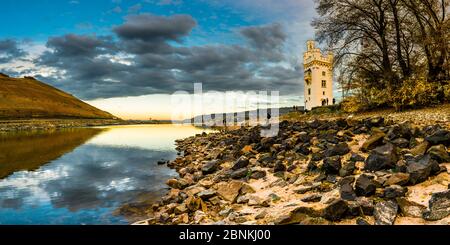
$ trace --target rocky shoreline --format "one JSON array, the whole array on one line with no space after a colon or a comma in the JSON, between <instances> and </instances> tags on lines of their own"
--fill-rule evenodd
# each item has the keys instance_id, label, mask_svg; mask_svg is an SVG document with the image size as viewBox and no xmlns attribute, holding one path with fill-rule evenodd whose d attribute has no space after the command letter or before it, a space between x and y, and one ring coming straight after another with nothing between
<instances>
[{"instance_id":1,"label":"rocky shoreline","mask_svg":"<svg viewBox=\"0 0 450 245\"><path fill-rule=\"evenodd\" d=\"M167 180L170 191L158 202L143 211L148 218L134 224L358 224L362 225L375 224L381 225L402 224L450 224L450 158L449 154L450 140L450 130L437 124L419 127L408 122L397 123L380 117L361 119L349 118L332 120L294 121L284 121L279 124L280 131L276 137L266 138L260 136L260 126L200 135L177 141L180 156L167 165L179 172L179 178ZM123 207L122 213L130 211Z\"/></svg>"}]
</instances>

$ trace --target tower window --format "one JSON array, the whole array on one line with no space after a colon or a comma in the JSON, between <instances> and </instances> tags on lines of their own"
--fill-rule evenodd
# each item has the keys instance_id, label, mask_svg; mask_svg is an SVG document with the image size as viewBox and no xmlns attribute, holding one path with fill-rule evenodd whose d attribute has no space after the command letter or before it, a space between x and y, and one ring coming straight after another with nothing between
<instances>
[{"instance_id":1,"label":"tower window","mask_svg":"<svg viewBox=\"0 0 450 245\"><path fill-rule=\"evenodd\" d=\"M322 88L326 88L326 80L322 80Z\"/></svg>"},{"instance_id":2,"label":"tower window","mask_svg":"<svg viewBox=\"0 0 450 245\"><path fill-rule=\"evenodd\" d=\"M323 91L323 95L325 95L325 91Z\"/></svg>"},{"instance_id":3,"label":"tower window","mask_svg":"<svg viewBox=\"0 0 450 245\"><path fill-rule=\"evenodd\" d=\"M312 89L308 88L308 95L311 95L311 90Z\"/></svg>"},{"instance_id":4,"label":"tower window","mask_svg":"<svg viewBox=\"0 0 450 245\"><path fill-rule=\"evenodd\" d=\"M326 72L324 70L322 73L322 76L326 76Z\"/></svg>"}]
</instances>

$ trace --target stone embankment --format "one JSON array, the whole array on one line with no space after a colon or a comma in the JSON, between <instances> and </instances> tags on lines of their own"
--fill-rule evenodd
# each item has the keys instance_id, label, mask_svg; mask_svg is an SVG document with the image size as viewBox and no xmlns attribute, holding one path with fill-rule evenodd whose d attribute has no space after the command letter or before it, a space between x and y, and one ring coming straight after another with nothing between
<instances>
[{"instance_id":1,"label":"stone embankment","mask_svg":"<svg viewBox=\"0 0 450 245\"><path fill-rule=\"evenodd\" d=\"M167 185L171 187L168 194L146 211L149 218L135 224L362 224L390 225L395 224L450 224L450 201L449 178L450 160L449 152L450 142L450 131L441 125L418 126L407 122L400 123L386 120L381 116L363 119L350 118L333 120L316 120L304 122L284 121L279 124L280 131L276 137L266 138L260 136L261 127L245 128L195 136L176 142L181 156L167 165L179 172L179 178L167 180Z\"/></svg>"}]
</instances>

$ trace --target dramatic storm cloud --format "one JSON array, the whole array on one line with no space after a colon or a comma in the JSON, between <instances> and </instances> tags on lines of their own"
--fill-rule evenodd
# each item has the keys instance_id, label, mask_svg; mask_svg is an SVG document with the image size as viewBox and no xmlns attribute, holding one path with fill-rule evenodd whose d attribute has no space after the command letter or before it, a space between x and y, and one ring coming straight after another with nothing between
<instances>
[{"instance_id":1,"label":"dramatic storm cloud","mask_svg":"<svg viewBox=\"0 0 450 245\"><path fill-rule=\"evenodd\" d=\"M40 66L57 69L58 76L50 76L43 79L84 99L91 99L142 95L156 93L172 93L179 90L192 91L194 82L202 82L204 89L221 91L236 90L281 90L286 93L298 88L297 82L301 74L294 64L289 64L283 51L286 35L282 25L277 23L267 25L244 27L237 32L245 42L241 44L185 45L185 40L197 26L197 22L189 15L158 16L146 14L126 16L125 22L112 28L112 36L81 35L71 34L50 38L46 45L47 49L36 62Z\"/></svg>"},{"instance_id":2,"label":"dramatic storm cloud","mask_svg":"<svg viewBox=\"0 0 450 245\"><path fill-rule=\"evenodd\" d=\"M17 59L25 56L27 54L26 53L23 49L19 48L19 44L16 40L10 39L6 39L4 40L0 40L0 63L4 63L12 61L13 59Z\"/></svg>"}]
</instances>

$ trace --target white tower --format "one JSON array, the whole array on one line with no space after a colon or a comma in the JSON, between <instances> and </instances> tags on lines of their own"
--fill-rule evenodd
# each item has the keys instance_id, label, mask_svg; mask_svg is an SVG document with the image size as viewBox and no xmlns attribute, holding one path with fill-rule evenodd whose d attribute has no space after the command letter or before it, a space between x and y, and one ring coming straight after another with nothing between
<instances>
[{"instance_id":1,"label":"white tower","mask_svg":"<svg viewBox=\"0 0 450 245\"><path fill-rule=\"evenodd\" d=\"M324 106L333 104L333 54L329 52L326 56L322 55L321 50L315 47L315 42L310 39L307 43L307 50L304 54L304 93L305 109L310 110L315 107Z\"/></svg>"}]
</instances>

